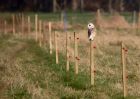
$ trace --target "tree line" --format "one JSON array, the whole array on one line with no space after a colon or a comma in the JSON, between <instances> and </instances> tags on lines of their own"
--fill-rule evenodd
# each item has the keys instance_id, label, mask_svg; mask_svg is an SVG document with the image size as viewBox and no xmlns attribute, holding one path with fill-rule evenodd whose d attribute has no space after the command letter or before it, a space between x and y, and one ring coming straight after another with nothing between
<instances>
[{"instance_id":1,"label":"tree line","mask_svg":"<svg viewBox=\"0 0 140 99\"><path fill-rule=\"evenodd\" d=\"M72 11L96 11L97 9L101 9L105 11L111 12L115 10L116 11L135 11L133 10L139 11L140 5L140 0L0 0L0 11L30 11L34 12L38 11L47 12L55 12L60 11L66 9Z\"/></svg>"}]
</instances>

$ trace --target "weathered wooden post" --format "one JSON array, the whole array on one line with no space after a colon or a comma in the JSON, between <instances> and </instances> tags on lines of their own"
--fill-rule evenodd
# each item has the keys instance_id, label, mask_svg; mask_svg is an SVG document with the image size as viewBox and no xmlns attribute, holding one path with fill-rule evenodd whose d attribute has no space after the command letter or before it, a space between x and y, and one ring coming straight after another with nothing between
<instances>
[{"instance_id":1,"label":"weathered wooden post","mask_svg":"<svg viewBox=\"0 0 140 99\"><path fill-rule=\"evenodd\" d=\"M127 95L127 81L126 77L127 79L126 72L126 65L125 54L125 50L123 42L121 42L121 54L122 64L122 68L123 76L122 74L123 78L123 89L124 99Z\"/></svg>"},{"instance_id":2,"label":"weathered wooden post","mask_svg":"<svg viewBox=\"0 0 140 99\"><path fill-rule=\"evenodd\" d=\"M66 69L67 75L66 73L67 79L68 80L69 80L69 76L70 66L70 58L69 45L70 41L69 40L69 36L68 32L64 32L66 33Z\"/></svg>"},{"instance_id":3,"label":"weathered wooden post","mask_svg":"<svg viewBox=\"0 0 140 99\"><path fill-rule=\"evenodd\" d=\"M56 58L56 64L60 63L59 62L58 57L58 39L57 41L58 37L58 34L55 30L54 34L55 38L54 36L55 42L55 46Z\"/></svg>"},{"instance_id":4,"label":"weathered wooden post","mask_svg":"<svg viewBox=\"0 0 140 99\"><path fill-rule=\"evenodd\" d=\"M13 13L12 17L13 23L12 30L14 36L15 34L15 15Z\"/></svg>"},{"instance_id":5,"label":"weathered wooden post","mask_svg":"<svg viewBox=\"0 0 140 99\"><path fill-rule=\"evenodd\" d=\"M93 53L94 54L93 50L93 46L91 45L93 45L93 41L90 41L90 72L91 76L90 74L91 78L91 85L94 85L94 77L95 79L94 70L95 72L94 61L93 62L94 58L93 55L94 57Z\"/></svg>"},{"instance_id":6,"label":"weathered wooden post","mask_svg":"<svg viewBox=\"0 0 140 99\"><path fill-rule=\"evenodd\" d=\"M76 35L74 31L74 63L76 60Z\"/></svg>"},{"instance_id":7,"label":"weathered wooden post","mask_svg":"<svg viewBox=\"0 0 140 99\"><path fill-rule=\"evenodd\" d=\"M64 11L61 11L61 24L63 27L64 30Z\"/></svg>"},{"instance_id":8,"label":"weathered wooden post","mask_svg":"<svg viewBox=\"0 0 140 99\"><path fill-rule=\"evenodd\" d=\"M66 61L67 59L66 64L66 71L69 72L69 49L68 48L69 44L68 33L66 31Z\"/></svg>"},{"instance_id":9,"label":"weathered wooden post","mask_svg":"<svg viewBox=\"0 0 140 99\"><path fill-rule=\"evenodd\" d=\"M43 44L45 47L46 39L46 32L45 34L46 31L45 26L45 22L43 22Z\"/></svg>"},{"instance_id":10,"label":"weathered wooden post","mask_svg":"<svg viewBox=\"0 0 140 99\"><path fill-rule=\"evenodd\" d=\"M78 42L79 38L76 38L76 33L74 31L74 56L75 68L75 74L78 74L78 61L80 60L78 56Z\"/></svg>"},{"instance_id":11,"label":"weathered wooden post","mask_svg":"<svg viewBox=\"0 0 140 99\"><path fill-rule=\"evenodd\" d=\"M22 12L22 25L21 23L22 27L22 35L24 35L24 14Z\"/></svg>"},{"instance_id":12,"label":"weathered wooden post","mask_svg":"<svg viewBox=\"0 0 140 99\"><path fill-rule=\"evenodd\" d=\"M49 22L49 40L50 50L50 54L52 54L52 31L51 22Z\"/></svg>"},{"instance_id":13,"label":"weathered wooden post","mask_svg":"<svg viewBox=\"0 0 140 99\"><path fill-rule=\"evenodd\" d=\"M31 32L31 25L30 16L28 16L28 38Z\"/></svg>"},{"instance_id":14,"label":"weathered wooden post","mask_svg":"<svg viewBox=\"0 0 140 99\"><path fill-rule=\"evenodd\" d=\"M134 11L133 14L133 28L136 29L136 11Z\"/></svg>"},{"instance_id":15,"label":"weathered wooden post","mask_svg":"<svg viewBox=\"0 0 140 99\"><path fill-rule=\"evenodd\" d=\"M5 19L4 24L4 34L7 34L7 21Z\"/></svg>"},{"instance_id":16,"label":"weathered wooden post","mask_svg":"<svg viewBox=\"0 0 140 99\"><path fill-rule=\"evenodd\" d=\"M140 32L139 31L140 19L140 13L138 11L137 14L137 21L136 26L137 24L136 29L136 33Z\"/></svg>"},{"instance_id":17,"label":"weathered wooden post","mask_svg":"<svg viewBox=\"0 0 140 99\"><path fill-rule=\"evenodd\" d=\"M133 14L133 32L136 33L137 32L136 23L136 11L134 11Z\"/></svg>"},{"instance_id":18,"label":"weathered wooden post","mask_svg":"<svg viewBox=\"0 0 140 99\"><path fill-rule=\"evenodd\" d=\"M101 16L100 9L98 9L96 15L96 27L101 28L100 23Z\"/></svg>"},{"instance_id":19,"label":"weathered wooden post","mask_svg":"<svg viewBox=\"0 0 140 99\"><path fill-rule=\"evenodd\" d=\"M39 42L40 48L42 45L42 22L43 21L39 20Z\"/></svg>"},{"instance_id":20,"label":"weathered wooden post","mask_svg":"<svg viewBox=\"0 0 140 99\"><path fill-rule=\"evenodd\" d=\"M75 51L76 56L75 67L75 74L78 74L79 72L78 68L79 70L78 63L79 59L80 60L78 56L78 42L79 38L76 38L75 46L76 48L75 49L76 53Z\"/></svg>"},{"instance_id":21,"label":"weathered wooden post","mask_svg":"<svg viewBox=\"0 0 140 99\"><path fill-rule=\"evenodd\" d=\"M38 15L36 13L35 18L35 37L37 43L38 40Z\"/></svg>"}]
</instances>

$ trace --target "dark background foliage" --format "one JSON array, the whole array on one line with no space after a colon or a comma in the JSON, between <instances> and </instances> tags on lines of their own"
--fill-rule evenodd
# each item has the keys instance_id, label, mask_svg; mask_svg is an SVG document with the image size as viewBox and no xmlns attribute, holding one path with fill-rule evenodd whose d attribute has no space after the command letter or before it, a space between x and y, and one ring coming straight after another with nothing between
<instances>
[{"instance_id":1,"label":"dark background foliage","mask_svg":"<svg viewBox=\"0 0 140 99\"><path fill-rule=\"evenodd\" d=\"M135 11L133 10L139 11L140 1L140 0L83 0L84 3L83 2L84 6L83 9L81 7L81 2L82 0L56 0L56 2L57 2L57 5L55 5L56 9L56 11L60 11L65 8L68 10L72 10L81 11L81 8L82 10L87 11L95 11L99 8L105 11L115 10L118 11ZM34 12L39 11L46 12L50 12L54 11L53 4L54 4L53 1L55 1L55 0L0 0L0 11L12 11L10 12L17 11L30 11ZM74 9L73 7L75 2L76 4L76 8Z\"/></svg>"}]
</instances>

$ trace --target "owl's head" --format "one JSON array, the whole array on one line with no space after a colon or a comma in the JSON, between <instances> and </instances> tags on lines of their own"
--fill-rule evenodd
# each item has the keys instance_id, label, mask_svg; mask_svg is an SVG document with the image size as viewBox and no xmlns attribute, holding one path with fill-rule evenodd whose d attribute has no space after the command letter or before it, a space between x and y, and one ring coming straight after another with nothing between
<instances>
[{"instance_id":1,"label":"owl's head","mask_svg":"<svg viewBox=\"0 0 140 99\"><path fill-rule=\"evenodd\" d=\"M94 29L95 25L94 27L94 24L90 23L88 25L88 29L91 29L89 30Z\"/></svg>"}]
</instances>

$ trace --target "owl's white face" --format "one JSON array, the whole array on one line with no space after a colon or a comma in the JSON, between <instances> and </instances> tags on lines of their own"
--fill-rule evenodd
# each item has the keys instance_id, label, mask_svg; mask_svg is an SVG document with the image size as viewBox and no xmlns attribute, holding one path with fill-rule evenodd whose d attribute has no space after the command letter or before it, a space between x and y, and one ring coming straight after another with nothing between
<instances>
[{"instance_id":1,"label":"owl's white face","mask_svg":"<svg viewBox=\"0 0 140 99\"><path fill-rule=\"evenodd\" d=\"M91 23L88 24L88 29L94 29L94 25Z\"/></svg>"}]
</instances>

